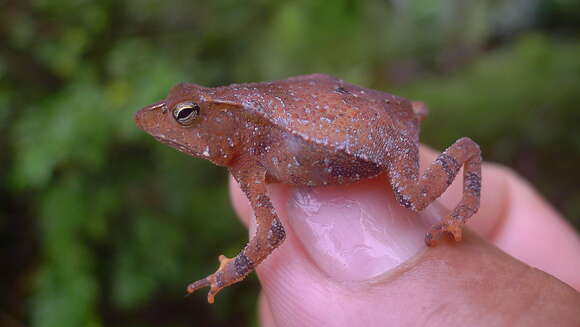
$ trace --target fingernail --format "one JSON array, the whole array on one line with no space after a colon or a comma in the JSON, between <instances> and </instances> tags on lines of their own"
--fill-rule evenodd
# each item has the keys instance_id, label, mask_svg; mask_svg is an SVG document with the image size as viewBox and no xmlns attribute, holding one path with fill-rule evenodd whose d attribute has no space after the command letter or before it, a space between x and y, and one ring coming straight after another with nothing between
<instances>
[{"instance_id":1,"label":"fingernail","mask_svg":"<svg viewBox=\"0 0 580 327\"><path fill-rule=\"evenodd\" d=\"M399 205L395 200L392 192L385 184L375 180L358 184L317 188L294 188L291 192L288 208L289 222L297 237L303 244L306 251L323 272L337 280L365 280L384 273L403 263L425 247L424 236L429 227L441 216L440 208L431 206L418 214Z\"/></svg>"}]
</instances>

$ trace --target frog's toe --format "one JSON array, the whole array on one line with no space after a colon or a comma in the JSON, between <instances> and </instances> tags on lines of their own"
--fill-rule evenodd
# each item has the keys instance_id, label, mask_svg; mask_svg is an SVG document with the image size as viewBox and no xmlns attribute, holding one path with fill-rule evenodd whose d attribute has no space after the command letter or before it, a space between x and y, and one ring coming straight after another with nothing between
<instances>
[{"instance_id":1,"label":"frog's toe","mask_svg":"<svg viewBox=\"0 0 580 327\"><path fill-rule=\"evenodd\" d=\"M210 290L208 293L208 303L214 303L215 295L223 288L232 283L230 282L226 283L226 279L224 275L224 271L229 263L234 260L223 256L225 255L220 255L219 258L220 265L216 272L209 276L205 278L192 283L187 287L187 293L190 294L202 288L210 286Z\"/></svg>"},{"instance_id":2,"label":"frog's toe","mask_svg":"<svg viewBox=\"0 0 580 327\"><path fill-rule=\"evenodd\" d=\"M449 218L450 217L445 217L441 222L436 224L432 226L430 230L425 236L425 242L428 246L432 247L436 245L438 240L442 234L447 233L451 234L455 241L462 241L462 224Z\"/></svg>"},{"instance_id":3,"label":"frog's toe","mask_svg":"<svg viewBox=\"0 0 580 327\"><path fill-rule=\"evenodd\" d=\"M219 287L219 269L217 272L205 278L192 283L188 285L187 290L188 295L202 288L210 287L208 294L208 303L213 304L215 299L215 295L220 291L223 286Z\"/></svg>"},{"instance_id":4,"label":"frog's toe","mask_svg":"<svg viewBox=\"0 0 580 327\"><path fill-rule=\"evenodd\" d=\"M452 234L454 239L458 242L462 240L462 228L460 224L459 223L456 223L452 224L448 224L446 229L446 233L447 232Z\"/></svg>"},{"instance_id":5,"label":"frog's toe","mask_svg":"<svg viewBox=\"0 0 580 327\"><path fill-rule=\"evenodd\" d=\"M190 294L202 288L210 286L211 288L212 284L212 283L210 279L211 276L209 276L205 278L192 283L188 285L187 289L187 293Z\"/></svg>"},{"instance_id":6,"label":"frog's toe","mask_svg":"<svg viewBox=\"0 0 580 327\"><path fill-rule=\"evenodd\" d=\"M436 246L438 240L440 235L442 232L443 225L441 224L437 224L433 226L432 227L430 231L426 233L425 238L425 242L427 246L432 247Z\"/></svg>"}]
</instances>

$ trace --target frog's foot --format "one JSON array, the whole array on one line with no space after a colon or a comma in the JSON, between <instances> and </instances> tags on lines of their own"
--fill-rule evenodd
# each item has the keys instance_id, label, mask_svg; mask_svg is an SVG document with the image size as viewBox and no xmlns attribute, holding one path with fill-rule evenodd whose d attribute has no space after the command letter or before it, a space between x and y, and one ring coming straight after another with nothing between
<instances>
[{"instance_id":1,"label":"frog's foot","mask_svg":"<svg viewBox=\"0 0 580 327\"><path fill-rule=\"evenodd\" d=\"M231 275L226 273L228 265L231 262L235 260L222 255L219 256L220 265L216 272L209 276L205 278L192 283L187 287L187 293L190 294L194 292L199 289L210 286L210 290L208 294L208 302L213 305L215 296L221 289L240 280L227 280L228 275Z\"/></svg>"},{"instance_id":2,"label":"frog's foot","mask_svg":"<svg viewBox=\"0 0 580 327\"><path fill-rule=\"evenodd\" d=\"M442 221L432 226L429 232L425 236L425 242L428 246L432 247L436 245L437 241L443 233L447 233L451 234L455 241L461 241L462 237L462 229L463 221L461 220L455 219L447 215Z\"/></svg>"}]
</instances>

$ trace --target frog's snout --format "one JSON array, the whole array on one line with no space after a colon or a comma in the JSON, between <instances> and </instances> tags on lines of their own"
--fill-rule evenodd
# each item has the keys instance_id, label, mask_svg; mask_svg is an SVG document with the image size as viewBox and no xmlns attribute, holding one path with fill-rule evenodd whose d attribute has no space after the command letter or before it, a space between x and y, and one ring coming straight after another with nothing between
<instances>
[{"instance_id":1,"label":"frog's snout","mask_svg":"<svg viewBox=\"0 0 580 327\"><path fill-rule=\"evenodd\" d=\"M166 103L163 101L158 102L143 108L136 112L134 116L135 121L138 127L146 131L146 124L151 121L153 115L157 115L166 111Z\"/></svg>"},{"instance_id":2,"label":"frog's snout","mask_svg":"<svg viewBox=\"0 0 580 327\"><path fill-rule=\"evenodd\" d=\"M140 129L144 130L145 119L146 113L144 113L144 109L142 109L135 113L134 118L135 121L137 125Z\"/></svg>"}]
</instances>

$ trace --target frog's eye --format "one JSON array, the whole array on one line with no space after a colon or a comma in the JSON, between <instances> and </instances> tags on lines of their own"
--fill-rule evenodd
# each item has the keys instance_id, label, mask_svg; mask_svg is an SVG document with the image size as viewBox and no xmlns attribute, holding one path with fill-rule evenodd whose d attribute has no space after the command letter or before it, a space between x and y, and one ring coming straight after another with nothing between
<instances>
[{"instance_id":1,"label":"frog's eye","mask_svg":"<svg viewBox=\"0 0 580 327\"><path fill-rule=\"evenodd\" d=\"M176 106L173 112L173 116L178 123L185 126L191 124L199 114L200 108L198 104L193 102L183 102L176 105Z\"/></svg>"}]
</instances>

